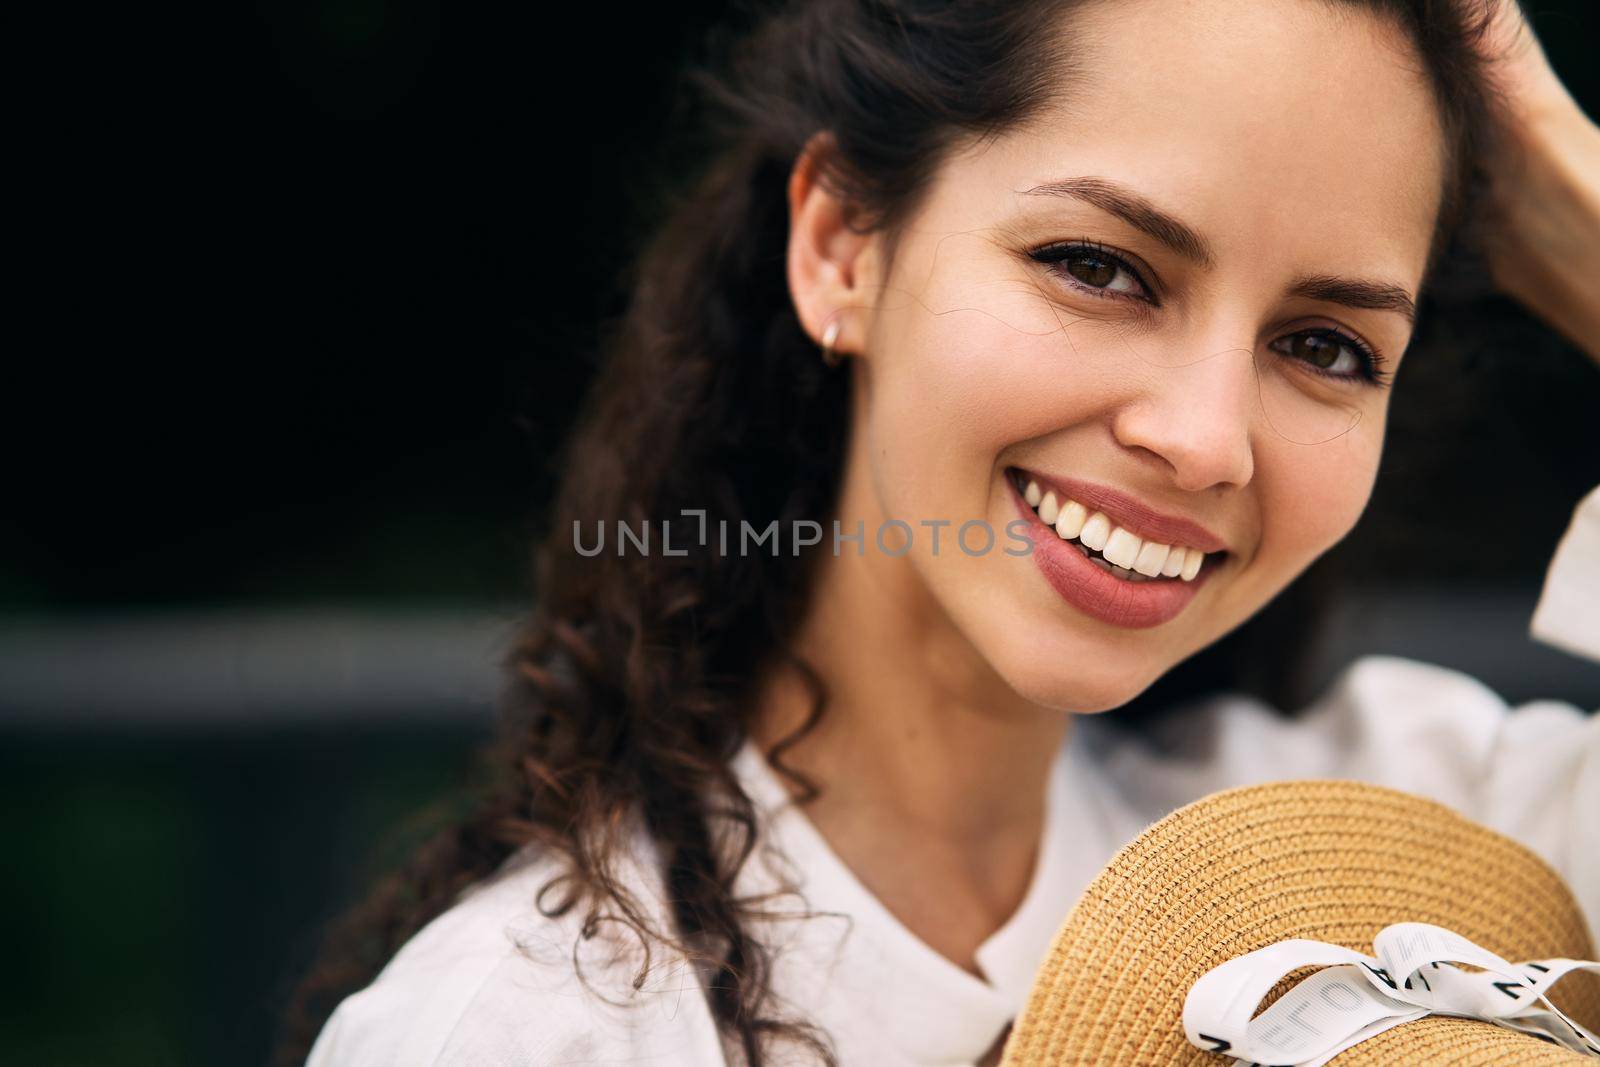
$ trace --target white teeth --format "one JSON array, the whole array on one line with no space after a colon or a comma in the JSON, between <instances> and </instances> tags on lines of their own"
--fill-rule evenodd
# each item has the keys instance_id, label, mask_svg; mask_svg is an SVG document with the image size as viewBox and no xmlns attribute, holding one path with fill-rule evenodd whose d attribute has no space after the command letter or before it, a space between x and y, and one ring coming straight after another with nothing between
<instances>
[{"instance_id":1,"label":"white teeth","mask_svg":"<svg viewBox=\"0 0 1600 1067\"><path fill-rule=\"evenodd\" d=\"M1170 546L1147 541L1141 549L1133 565L1133 569L1144 576L1153 577L1160 575L1164 565L1170 553Z\"/></svg>"},{"instance_id":2,"label":"white teeth","mask_svg":"<svg viewBox=\"0 0 1600 1067\"><path fill-rule=\"evenodd\" d=\"M1028 480L1022 495L1044 523L1054 527L1058 535L1103 569L1121 579L1136 583L1161 578L1193 581L1202 568L1207 554L1191 547L1148 542L1113 524L1105 513L1090 510L1079 502L1058 496L1054 490L1043 490L1035 480ZM1089 555L1091 551L1100 552L1104 558Z\"/></svg>"},{"instance_id":3,"label":"white teeth","mask_svg":"<svg viewBox=\"0 0 1600 1067\"><path fill-rule=\"evenodd\" d=\"M1116 566L1131 569L1142 548L1142 540L1123 529L1119 527L1112 530L1102 550L1104 557Z\"/></svg>"},{"instance_id":4,"label":"white teeth","mask_svg":"<svg viewBox=\"0 0 1600 1067\"><path fill-rule=\"evenodd\" d=\"M1079 535L1080 541L1092 550L1103 550L1111 531L1111 524L1109 520L1103 513L1095 512L1086 521Z\"/></svg>"},{"instance_id":5,"label":"white teeth","mask_svg":"<svg viewBox=\"0 0 1600 1067\"><path fill-rule=\"evenodd\" d=\"M1069 500L1061 508L1055 524L1057 533L1062 539L1071 540L1079 536L1088 517L1088 511L1083 505L1075 501Z\"/></svg>"},{"instance_id":6,"label":"white teeth","mask_svg":"<svg viewBox=\"0 0 1600 1067\"><path fill-rule=\"evenodd\" d=\"M1180 576L1183 581L1193 581L1200 569L1204 558L1204 553L1193 550L1189 550Z\"/></svg>"}]
</instances>

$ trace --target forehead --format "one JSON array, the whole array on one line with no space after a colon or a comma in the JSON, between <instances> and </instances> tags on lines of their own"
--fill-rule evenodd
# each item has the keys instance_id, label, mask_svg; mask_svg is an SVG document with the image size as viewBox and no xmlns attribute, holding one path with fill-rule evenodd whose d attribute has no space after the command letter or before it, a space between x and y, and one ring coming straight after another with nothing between
<instances>
[{"instance_id":1,"label":"forehead","mask_svg":"<svg viewBox=\"0 0 1600 1067\"><path fill-rule=\"evenodd\" d=\"M1016 129L953 158L949 169L966 187L955 210L1036 207L1018 192L1055 179L1093 175L1128 184L1200 232L1216 247L1223 267L1244 257L1259 263L1265 249L1285 261L1315 251L1323 259L1293 267L1324 270L1332 245L1360 266L1383 265L1412 284L1420 279L1440 201L1444 148L1435 106L1419 60L1398 28L1352 5L1322 0L1098 0L1074 12L1069 28L1071 65L1059 103Z\"/></svg>"}]
</instances>

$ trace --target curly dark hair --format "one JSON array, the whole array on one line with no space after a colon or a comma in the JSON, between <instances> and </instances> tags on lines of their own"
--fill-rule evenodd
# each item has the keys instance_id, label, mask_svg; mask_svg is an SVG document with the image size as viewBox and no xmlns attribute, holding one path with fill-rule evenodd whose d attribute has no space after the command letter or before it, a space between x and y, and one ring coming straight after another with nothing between
<instances>
[{"instance_id":1,"label":"curly dark hair","mask_svg":"<svg viewBox=\"0 0 1600 1067\"><path fill-rule=\"evenodd\" d=\"M509 659L503 730L488 760L492 777L475 809L385 882L328 943L322 963L302 985L283 1059L297 1061L338 999L367 982L400 943L517 851L530 847L558 855L563 873L531 902L551 915L584 908L590 930L602 914L632 925L639 937L702 961L711 1008L730 1054L753 1066L768 1062L772 1041L798 1041L832 1064L826 1035L772 1011L766 951L747 931L750 903L735 896L734 879L756 844L757 816L728 763L746 739L754 687L765 666L796 659L791 650L816 554L604 553L587 559L574 552L573 524L676 518L683 509L705 509L707 523L827 522L839 487L848 416L848 375L829 371L796 318L784 272L788 222L785 188L797 160L819 132L828 134L821 178L853 208L855 225L894 234L952 144L1010 129L1071 88L1070 0L1007 2L912 0L808 0L773 11L739 45L720 75L696 75L712 106L720 149L634 267L631 300L568 452L552 527L536 558L537 605ZM1322 0L1367 9L1404 30L1431 80L1452 158L1435 250L1449 249L1470 209L1492 97L1479 52L1489 9L1471 0ZM1263 628L1251 623L1172 673L1139 700L1166 701L1185 686L1263 688L1245 674L1284 666L1281 620ZM617 876L617 828L638 812L658 848L673 928L655 928ZM805 793L815 787L783 764L782 751L813 726L827 704L822 679L810 671L811 718L768 756Z\"/></svg>"}]
</instances>

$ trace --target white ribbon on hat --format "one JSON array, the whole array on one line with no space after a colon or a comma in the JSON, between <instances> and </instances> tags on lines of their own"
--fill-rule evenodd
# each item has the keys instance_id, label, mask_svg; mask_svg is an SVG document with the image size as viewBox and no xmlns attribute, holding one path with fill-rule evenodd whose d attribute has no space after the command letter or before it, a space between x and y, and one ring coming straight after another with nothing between
<instances>
[{"instance_id":1,"label":"white ribbon on hat","mask_svg":"<svg viewBox=\"0 0 1600 1067\"><path fill-rule=\"evenodd\" d=\"M1188 1040L1197 1047L1263 1065L1318 1067L1346 1049L1395 1026L1432 1014L1471 1018L1492 1022L1575 1051L1600 1057L1600 1038L1559 1011L1544 995L1562 977L1576 971L1600 972L1600 963L1567 959L1544 959L1512 964L1448 929L1424 923L1399 923L1384 928L1374 939L1375 958L1342 947L1307 939L1285 940L1231 959L1207 972L1189 989L1182 1020ZM1258 1016L1254 1013L1264 995L1289 973L1311 965L1322 968L1293 987ZM1466 972L1455 964L1469 965L1483 970Z\"/></svg>"}]
</instances>

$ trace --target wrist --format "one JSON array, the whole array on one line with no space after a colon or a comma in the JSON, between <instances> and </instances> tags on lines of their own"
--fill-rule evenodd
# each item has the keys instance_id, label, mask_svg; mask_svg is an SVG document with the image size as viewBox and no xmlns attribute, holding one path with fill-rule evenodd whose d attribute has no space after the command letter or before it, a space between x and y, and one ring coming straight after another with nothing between
<instances>
[{"instance_id":1,"label":"wrist","mask_svg":"<svg viewBox=\"0 0 1600 1067\"><path fill-rule=\"evenodd\" d=\"M1515 147L1523 153L1538 187L1547 195L1559 195L1600 215L1600 129L1565 90L1558 85L1558 92L1524 105L1522 120L1516 127Z\"/></svg>"},{"instance_id":2,"label":"wrist","mask_svg":"<svg viewBox=\"0 0 1600 1067\"><path fill-rule=\"evenodd\" d=\"M1490 263L1497 285L1591 355L1600 360L1600 290L1593 279L1600 278L1600 130L1568 96L1565 101L1549 100L1542 106L1521 108L1523 120L1508 131L1512 135L1496 175L1496 223Z\"/></svg>"}]
</instances>

